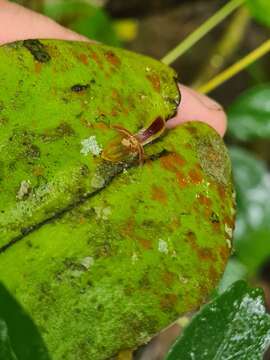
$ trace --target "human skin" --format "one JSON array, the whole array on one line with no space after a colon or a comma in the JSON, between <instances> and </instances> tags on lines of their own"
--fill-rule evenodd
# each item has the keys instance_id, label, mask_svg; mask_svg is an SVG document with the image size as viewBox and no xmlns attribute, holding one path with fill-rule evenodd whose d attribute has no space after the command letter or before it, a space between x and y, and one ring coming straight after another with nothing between
<instances>
[{"instance_id":1,"label":"human skin","mask_svg":"<svg viewBox=\"0 0 270 360\"><path fill-rule=\"evenodd\" d=\"M58 39L78 41L90 41L87 38L61 26L49 18L18 5L4 0L0 0L0 45L20 40L31 39ZM204 122L215 128L218 133L223 136L226 130L227 119L225 113L220 105L212 99L197 92L183 85L179 84L182 97L181 102L176 117L167 121L167 127L172 128L184 122L196 120Z\"/></svg>"}]
</instances>

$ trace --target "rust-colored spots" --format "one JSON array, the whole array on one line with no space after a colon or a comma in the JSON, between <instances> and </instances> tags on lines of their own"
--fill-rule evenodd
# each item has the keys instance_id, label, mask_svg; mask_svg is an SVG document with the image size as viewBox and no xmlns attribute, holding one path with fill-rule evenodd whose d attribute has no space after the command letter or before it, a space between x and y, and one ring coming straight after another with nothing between
<instances>
[{"instance_id":1,"label":"rust-colored spots","mask_svg":"<svg viewBox=\"0 0 270 360\"><path fill-rule=\"evenodd\" d=\"M102 68L103 70L103 64L96 52L92 51L91 54L92 59L94 60L101 70Z\"/></svg>"},{"instance_id":2,"label":"rust-colored spots","mask_svg":"<svg viewBox=\"0 0 270 360\"><path fill-rule=\"evenodd\" d=\"M160 79L158 75L154 73L147 75L147 78L151 83L154 89L158 92L160 92L161 85L160 83Z\"/></svg>"},{"instance_id":3,"label":"rust-colored spots","mask_svg":"<svg viewBox=\"0 0 270 360\"><path fill-rule=\"evenodd\" d=\"M130 217L127 221L124 226L121 230L121 233L125 236L132 237L134 233L135 221L134 217Z\"/></svg>"},{"instance_id":4,"label":"rust-colored spots","mask_svg":"<svg viewBox=\"0 0 270 360\"><path fill-rule=\"evenodd\" d=\"M83 53L79 54L78 58L84 65L88 65L89 61L87 55Z\"/></svg>"},{"instance_id":5,"label":"rust-colored spots","mask_svg":"<svg viewBox=\"0 0 270 360\"><path fill-rule=\"evenodd\" d=\"M216 256L211 248L201 247L197 244L197 238L194 232L191 231L186 234L186 239L188 243L197 255L202 261L214 261L216 260Z\"/></svg>"},{"instance_id":6,"label":"rust-colored spots","mask_svg":"<svg viewBox=\"0 0 270 360\"><path fill-rule=\"evenodd\" d=\"M220 247L219 253L220 257L223 261L225 264L227 261L231 251L229 247L225 245L225 246Z\"/></svg>"},{"instance_id":7,"label":"rust-colored spots","mask_svg":"<svg viewBox=\"0 0 270 360\"><path fill-rule=\"evenodd\" d=\"M78 220L80 225L84 225L86 222L86 218L83 216L81 216L81 218L80 216Z\"/></svg>"},{"instance_id":8,"label":"rust-colored spots","mask_svg":"<svg viewBox=\"0 0 270 360\"><path fill-rule=\"evenodd\" d=\"M162 277L163 281L165 284L165 285L169 287L174 283L176 276L174 273L167 271L163 273Z\"/></svg>"},{"instance_id":9,"label":"rust-colored spots","mask_svg":"<svg viewBox=\"0 0 270 360\"><path fill-rule=\"evenodd\" d=\"M161 156L160 163L161 161L161 166L167 170L177 173L181 167L182 167L186 164L186 160L180 155L176 153L171 153L167 155L162 157Z\"/></svg>"},{"instance_id":10,"label":"rust-colored spots","mask_svg":"<svg viewBox=\"0 0 270 360\"><path fill-rule=\"evenodd\" d=\"M226 196L226 188L223 184L219 184L218 187L218 191L221 198L222 199L224 199Z\"/></svg>"},{"instance_id":11,"label":"rust-colored spots","mask_svg":"<svg viewBox=\"0 0 270 360\"><path fill-rule=\"evenodd\" d=\"M34 176L39 177L43 176L44 174L44 167L43 167L39 165L33 167L33 171L32 172Z\"/></svg>"},{"instance_id":12,"label":"rust-colored spots","mask_svg":"<svg viewBox=\"0 0 270 360\"><path fill-rule=\"evenodd\" d=\"M163 310L170 309L171 309L177 304L178 300L178 296L175 294L166 294L164 298L160 301L160 305Z\"/></svg>"},{"instance_id":13,"label":"rust-colored spots","mask_svg":"<svg viewBox=\"0 0 270 360\"><path fill-rule=\"evenodd\" d=\"M212 202L210 198L206 196L201 193L197 195L198 202L202 205L207 206L205 207L210 207L212 204Z\"/></svg>"},{"instance_id":14,"label":"rust-colored spots","mask_svg":"<svg viewBox=\"0 0 270 360\"><path fill-rule=\"evenodd\" d=\"M36 62L34 66L35 68L35 72L36 74L40 74L42 69L42 63L40 62Z\"/></svg>"},{"instance_id":15,"label":"rust-colored spots","mask_svg":"<svg viewBox=\"0 0 270 360\"><path fill-rule=\"evenodd\" d=\"M106 123L102 122L97 122L99 123L96 123L91 127L103 130L107 130L110 129L108 125Z\"/></svg>"},{"instance_id":16,"label":"rust-colored spots","mask_svg":"<svg viewBox=\"0 0 270 360\"><path fill-rule=\"evenodd\" d=\"M188 174L189 178L191 183L196 184L200 184L203 180L203 176L201 172L197 169L191 169Z\"/></svg>"},{"instance_id":17,"label":"rust-colored spots","mask_svg":"<svg viewBox=\"0 0 270 360\"><path fill-rule=\"evenodd\" d=\"M164 205L167 204L167 195L165 191L162 187L154 185L152 187L152 199L159 202Z\"/></svg>"},{"instance_id":18,"label":"rust-colored spots","mask_svg":"<svg viewBox=\"0 0 270 360\"><path fill-rule=\"evenodd\" d=\"M142 238L136 235L133 237L138 240L138 241L144 249L148 250L153 249L153 246L151 241L147 239Z\"/></svg>"},{"instance_id":19,"label":"rust-colored spots","mask_svg":"<svg viewBox=\"0 0 270 360\"><path fill-rule=\"evenodd\" d=\"M206 261L211 260L209 261L215 262L216 260L216 256L213 251L212 249L208 248L198 248L198 255L201 260Z\"/></svg>"},{"instance_id":20,"label":"rust-colored spots","mask_svg":"<svg viewBox=\"0 0 270 360\"><path fill-rule=\"evenodd\" d=\"M192 135L196 135L198 133L198 129L195 127L190 123L189 122L186 126L187 131Z\"/></svg>"},{"instance_id":21,"label":"rust-colored spots","mask_svg":"<svg viewBox=\"0 0 270 360\"><path fill-rule=\"evenodd\" d=\"M187 178L184 174L185 173L183 173L179 171L179 172L176 173L177 180L180 187L180 188L184 188L188 183Z\"/></svg>"},{"instance_id":22,"label":"rust-colored spots","mask_svg":"<svg viewBox=\"0 0 270 360\"><path fill-rule=\"evenodd\" d=\"M105 56L109 63L113 65L114 66L119 66L121 62L118 56L115 55L114 52L110 51L107 51L105 54Z\"/></svg>"}]
</instances>

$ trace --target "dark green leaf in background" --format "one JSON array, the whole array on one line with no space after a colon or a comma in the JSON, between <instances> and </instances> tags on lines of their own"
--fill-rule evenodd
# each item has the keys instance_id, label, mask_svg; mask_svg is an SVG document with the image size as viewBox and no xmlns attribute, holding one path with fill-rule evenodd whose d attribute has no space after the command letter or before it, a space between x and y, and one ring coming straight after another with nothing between
<instances>
[{"instance_id":1,"label":"dark green leaf in background","mask_svg":"<svg viewBox=\"0 0 270 360\"><path fill-rule=\"evenodd\" d=\"M270 26L270 1L268 0L247 0L247 4L250 10L252 15L256 20L265 25Z\"/></svg>"},{"instance_id":2,"label":"dark green leaf in background","mask_svg":"<svg viewBox=\"0 0 270 360\"><path fill-rule=\"evenodd\" d=\"M250 89L245 92L233 103L228 112L229 120L229 133L235 138L241 140L246 141L258 138L270 138L270 84L263 84ZM270 1L268 0L270 5Z\"/></svg>"},{"instance_id":3,"label":"dark green leaf in background","mask_svg":"<svg viewBox=\"0 0 270 360\"><path fill-rule=\"evenodd\" d=\"M17 360L17 358L14 353L11 346L9 337L8 330L6 323L0 317L0 359L3 360Z\"/></svg>"},{"instance_id":4,"label":"dark green leaf in background","mask_svg":"<svg viewBox=\"0 0 270 360\"><path fill-rule=\"evenodd\" d=\"M50 358L45 345L35 325L28 314L26 314L22 308L0 282L0 360L49 360Z\"/></svg>"},{"instance_id":5,"label":"dark green leaf in background","mask_svg":"<svg viewBox=\"0 0 270 360\"><path fill-rule=\"evenodd\" d=\"M236 254L240 261L247 266L250 273L254 273L265 260L270 257L270 201L270 175L264 163L260 160L254 157L254 155L245 150L238 148L231 148L230 151L233 167L234 178L237 196L237 217L236 228L234 236L234 246L236 250Z\"/></svg>"},{"instance_id":6,"label":"dark green leaf in background","mask_svg":"<svg viewBox=\"0 0 270 360\"><path fill-rule=\"evenodd\" d=\"M196 315L172 348L167 356L166 360L240 360L257 360L262 359L263 354L270 343L270 317L266 313L262 293L260 289L249 289L244 281L239 281L233 285L230 289L221 295L209 304L203 307L201 311Z\"/></svg>"}]
</instances>

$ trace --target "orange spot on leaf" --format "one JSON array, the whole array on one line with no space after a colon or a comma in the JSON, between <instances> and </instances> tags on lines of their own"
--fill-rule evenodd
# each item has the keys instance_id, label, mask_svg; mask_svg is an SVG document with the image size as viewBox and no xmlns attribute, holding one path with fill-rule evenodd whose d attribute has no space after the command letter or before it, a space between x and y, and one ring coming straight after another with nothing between
<instances>
[{"instance_id":1,"label":"orange spot on leaf","mask_svg":"<svg viewBox=\"0 0 270 360\"><path fill-rule=\"evenodd\" d=\"M164 189L161 187L154 185L152 187L152 199L156 201L158 201L162 204L167 204L167 195Z\"/></svg>"}]
</instances>

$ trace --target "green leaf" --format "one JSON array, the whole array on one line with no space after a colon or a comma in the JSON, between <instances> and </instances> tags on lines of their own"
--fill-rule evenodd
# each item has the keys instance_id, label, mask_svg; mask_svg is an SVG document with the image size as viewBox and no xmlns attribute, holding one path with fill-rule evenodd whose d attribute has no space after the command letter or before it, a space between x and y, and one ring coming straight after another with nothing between
<instances>
[{"instance_id":1,"label":"green leaf","mask_svg":"<svg viewBox=\"0 0 270 360\"><path fill-rule=\"evenodd\" d=\"M245 150L237 148L231 148L230 151L233 167L234 178L237 196L237 214L236 229L234 235L234 244L238 258L248 267L249 272L255 272L259 267L270 255L270 244L269 240L270 234L270 222L269 224L270 212L269 204L270 202L270 175L264 163Z\"/></svg>"},{"instance_id":2,"label":"green leaf","mask_svg":"<svg viewBox=\"0 0 270 360\"><path fill-rule=\"evenodd\" d=\"M252 15L256 20L265 25L270 26L270 4L269 0L247 0L247 4L250 10Z\"/></svg>"},{"instance_id":3,"label":"green leaf","mask_svg":"<svg viewBox=\"0 0 270 360\"><path fill-rule=\"evenodd\" d=\"M50 358L47 349L39 332L32 320L19 304L0 282L0 360L49 360Z\"/></svg>"},{"instance_id":4,"label":"green leaf","mask_svg":"<svg viewBox=\"0 0 270 360\"><path fill-rule=\"evenodd\" d=\"M17 358L13 351L10 343L10 339L8 333L8 329L6 323L0 317L0 359L11 360L17 360Z\"/></svg>"},{"instance_id":5,"label":"green leaf","mask_svg":"<svg viewBox=\"0 0 270 360\"><path fill-rule=\"evenodd\" d=\"M226 265L231 249L231 237L234 224L234 203L229 156L222 140L212 128L200 122L187 123L144 147L145 163L140 167L136 153L122 148L126 142L118 133L120 125L127 134L136 134L157 121L174 117L180 98L173 70L161 63L140 55L98 44L49 40L30 40L0 47L1 109L0 156L1 182L0 203L0 279L36 323L53 358L62 359L105 360L110 359L123 349L135 348L176 320L178 315L199 307L217 285ZM112 155L118 151L121 155L115 162Z\"/></svg>"},{"instance_id":6,"label":"green leaf","mask_svg":"<svg viewBox=\"0 0 270 360\"><path fill-rule=\"evenodd\" d=\"M239 281L233 285L230 289L202 308L200 312L196 315L172 348L167 356L166 360L208 360L212 359L223 360L233 359L242 360L257 360L262 359L263 354L270 343L270 317L266 313L261 289L249 289L244 281Z\"/></svg>"},{"instance_id":7,"label":"green leaf","mask_svg":"<svg viewBox=\"0 0 270 360\"><path fill-rule=\"evenodd\" d=\"M232 284L239 280L244 280L247 274L247 270L245 266L238 260L235 258L231 258L228 263L226 267L225 271L219 285L218 290L218 294L220 294L227 290Z\"/></svg>"},{"instance_id":8,"label":"green leaf","mask_svg":"<svg viewBox=\"0 0 270 360\"><path fill-rule=\"evenodd\" d=\"M89 38L103 43L108 45L119 46L121 45L119 39L118 39L113 26L112 21L107 13L103 9L80 0L60 0L56 1L45 1L43 7L44 14L52 18L63 25Z\"/></svg>"},{"instance_id":9,"label":"green leaf","mask_svg":"<svg viewBox=\"0 0 270 360\"><path fill-rule=\"evenodd\" d=\"M229 133L235 138L241 140L246 141L258 138L270 138L270 84L263 84L250 89L242 94L232 105L228 110L229 126Z\"/></svg>"}]
</instances>

